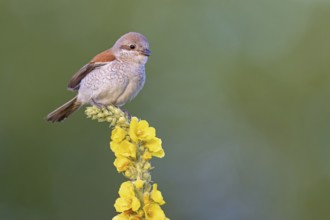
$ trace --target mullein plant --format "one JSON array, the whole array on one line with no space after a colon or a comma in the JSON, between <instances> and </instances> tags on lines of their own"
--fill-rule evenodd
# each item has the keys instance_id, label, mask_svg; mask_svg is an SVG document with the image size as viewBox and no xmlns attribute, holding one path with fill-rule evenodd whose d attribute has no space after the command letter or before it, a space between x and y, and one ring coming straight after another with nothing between
<instances>
[{"instance_id":1,"label":"mullein plant","mask_svg":"<svg viewBox=\"0 0 330 220\"><path fill-rule=\"evenodd\" d=\"M113 152L116 158L114 164L118 172L123 174L128 180L122 183L119 190L119 197L115 202L114 207L119 214L114 217L113 220L169 220L165 215L161 207L165 202L161 193L158 189L158 185L152 181L150 172L152 168L150 161L153 157L163 158L165 155L160 138L156 137L156 129L150 126L146 120L141 120L136 117L130 117L120 109L113 106L109 106L105 108L94 107L87 107L85 112L88 118L102 122L108 122L112 128L110 144L110 148Z\"/></svg>"}]
</instances>

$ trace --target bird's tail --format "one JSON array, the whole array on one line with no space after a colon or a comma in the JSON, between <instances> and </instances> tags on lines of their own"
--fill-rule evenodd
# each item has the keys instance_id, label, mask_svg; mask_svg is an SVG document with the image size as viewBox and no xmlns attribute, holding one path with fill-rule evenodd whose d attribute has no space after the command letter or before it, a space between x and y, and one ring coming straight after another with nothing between
<instances>
[{"instance_id":1,"label":"bird's tail","mask_svg":"<svg viewBox=\"0 0 330 220\"><path fill-rule=\"evenodd\" d=\"M52 112L47 115L47 121L54 122L59 122L65 119L71 114L78 109L83 104L77 100L77 96L75 97L69 101Z\"/></svg>"}]
</instances>

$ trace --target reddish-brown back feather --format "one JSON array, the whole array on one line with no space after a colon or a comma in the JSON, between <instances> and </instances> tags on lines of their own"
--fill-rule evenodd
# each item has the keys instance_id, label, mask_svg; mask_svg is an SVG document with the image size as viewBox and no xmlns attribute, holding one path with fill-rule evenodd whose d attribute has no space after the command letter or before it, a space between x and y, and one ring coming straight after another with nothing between
<instances>
[{"instance_id":1,"label":"reddish-brown back feather","mask_svg":"<svg viewBox=\"0 0 330 220\"><path fill-rule=\"evenodd\" d=\"M114 60L115 60L115 55L112 53L111 49L109 50L107 50L100 53L94 57L91 61L92 62L110 62Z\"/></svg>"}]
</instances>

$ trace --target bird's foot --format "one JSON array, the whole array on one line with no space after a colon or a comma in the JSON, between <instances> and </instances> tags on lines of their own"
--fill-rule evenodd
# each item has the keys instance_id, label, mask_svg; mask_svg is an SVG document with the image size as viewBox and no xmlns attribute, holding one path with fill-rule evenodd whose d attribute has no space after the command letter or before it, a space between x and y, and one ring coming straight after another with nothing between
<instances>
[{"instance_id":1,"label":"bird's foot","mask_svg":"<svg viewBox=\"0 0 330 220\"><path fill-rule=\"evenodd\" d=\"M131 120L131 114L125 109L121 107L118 108L122 109L120 110L124 112L129 121Z\"/></svg>"},{"instance_id":2,"label":"bird's foot","mask_svg":"<svg viewBox=\"0 0 330 220\"><path fill-rule=\"evenodd\" d=\"M91 99L91 104L95 106L100 109L101 109L105 108L106 110L107 106L101 103L96 102L94 99Z\"/></svg>"}]
</instances>

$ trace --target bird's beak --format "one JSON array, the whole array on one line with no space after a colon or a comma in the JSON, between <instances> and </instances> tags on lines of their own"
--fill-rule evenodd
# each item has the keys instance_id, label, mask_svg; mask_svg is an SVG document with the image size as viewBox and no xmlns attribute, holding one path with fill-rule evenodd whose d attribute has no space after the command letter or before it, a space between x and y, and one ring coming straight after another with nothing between
<instances>
[{"instance_id":1,"label":"bird's beak","mask_svg":"<svg viewBox=\"0 0 330 220\"><path fill-rule=\"evenodd\" d=\"M140 52L142 55L149 56L151 55L151 51L149 49L145 49Z\"/></svg>"}]
</instances>

